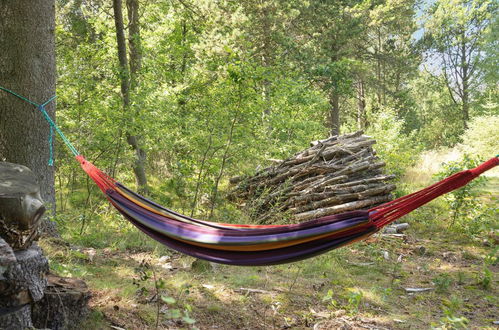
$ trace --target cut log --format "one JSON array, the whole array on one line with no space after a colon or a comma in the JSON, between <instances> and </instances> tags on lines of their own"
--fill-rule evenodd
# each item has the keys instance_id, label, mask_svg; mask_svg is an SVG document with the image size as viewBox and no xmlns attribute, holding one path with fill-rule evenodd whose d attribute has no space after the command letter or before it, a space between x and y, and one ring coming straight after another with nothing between
<instances>
[{"instance_id":1,"label":"cut log","mask_svg":"<svg viewBox=\"0 0 499 330\"><path fill-rule=\"evenodd\" d=\"M355 132L347 135L331 137L327 139L312 142L311 147L295 154L289 158L258 171L252 176L239 176L229 180L235 187L229 194L229 199L237 202L247 208L254 221L261 223L269 223L278 222L280 217L286 220L303 221L328 215L363 208L367 208L391 200L391 192L397 187L389 182L394 179L394 175L383 174L384 163L376 154L372 147L376 141L360 132Z\"/></svg>"},{"instance_id":2,"label":"cut log","mask_svg":"<svg viewBox=\"0 0 499 330\"><path fill-rule=\"evenodd\" d=\"M41 218L45 210L40 193L40 189L34 175L31 170L24 166L16 164L4 162L0 162L0 234L14 250L27 248L38 236L38 230Z\"/></svg>"},{"instance_id":3,"label":"cut log","mask_svg":"<svg viewBox=\"0 0 499 330\"><path fill-rule=\"evenodd\" d=\"M47 259L43 256L40 248L34 243L29 249L25 250L13 251L11 247L2 239L0 239L0 329L24 329L32 326L31 315L31 303L38 301L43 297L43 292L46 285L45 274L48 270L48 266Z\"/></svg>"},{"instance_id":4,"label":"cut log","mask_svg":"<svg viewBox=\"0 0 499 330\"><path fill-rule=\"evenodd\" d=\"M21 306L0 308L0 329L31 329L33 326L31 319L31 306L28 304Z\"/></svg>"},{"instance_id":5,"label":"cut log","mask_svg":"<svg viewBox=\"0 0 499 330\"><path fill-rule=\"evenodd\" d=\"M362 209L369 207L373 205L377 205L391 200L391 196L381 196L372 198L358 201L345 203L338 205L324 208L320 208L315 210L296 214L295 219L299 221L303 221L323 217L329 215L355 210Z\"/></svg>"},{"instance_id":6,"label":"cut log","mask_svg":"<svg viewBox=\"0 0 499 330\"><path fill-rule=\"evenodd\" d=\"M88 302L91 295L84 281L78 279L61 277L51 274L47 276L48 284L43 298L32 306L32 317L33 325L38 328L63 329L77 329L79 325L89 312L88 307Z\"/></svg>"},{"instance_id":7,"label":"cut log","mask_svg":"<svg viewBox=\"0 0 499 330\"><path fill-rule=\"evenodd\" d=\"M47 283L44 275L48 272L48 261L43 255L41 250L35 242L29 249L25 250L13 251L15 261L3 266L5 268L0 279L0 307L5 307L20 306L40 300L43 296L43 292Z\"/></svg>"}]
</instances>

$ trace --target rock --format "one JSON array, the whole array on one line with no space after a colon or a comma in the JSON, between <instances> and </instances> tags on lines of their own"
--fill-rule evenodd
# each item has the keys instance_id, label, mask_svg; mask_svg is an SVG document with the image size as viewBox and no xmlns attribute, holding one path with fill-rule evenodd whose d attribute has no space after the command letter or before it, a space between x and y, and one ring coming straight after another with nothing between
<instances>
[{"instance_id":1,"label":"rock","mask_svg":"<svg viewBox=\"0 0 499 330\"><path fill-rule=\"evenodd\" d=\"M408 223L402 223L400 224L393 224L385 228L384 231L385 234L394 234L401 233L410 227Z\"/></svg>"},{"instance_id":2,"label":"rock","mask_svg":"<svg viewBox=\"0 0 499 330\"><path fill-rule=\"evenodd\" d=\"M33 305L32 316L33 323L35 327L48 328L55 330L64 329L73 329L88 315L88 302L91 296L89 291L85 282L79 279L61 277L51 274L47 276L48 284L43 299Z\"/></svg>"},{"instance_id":3,"label":"rock","mask_svg":"<svg viewBox=\"0 0 499 330\"><path fill-rule=\"evenodd\" d=\"M394 224L393 226L398 234L399 233L400 233L408 229L409 228L409 224L407 223L402 223L398 224Z\"/></svg>"}]
</instances>

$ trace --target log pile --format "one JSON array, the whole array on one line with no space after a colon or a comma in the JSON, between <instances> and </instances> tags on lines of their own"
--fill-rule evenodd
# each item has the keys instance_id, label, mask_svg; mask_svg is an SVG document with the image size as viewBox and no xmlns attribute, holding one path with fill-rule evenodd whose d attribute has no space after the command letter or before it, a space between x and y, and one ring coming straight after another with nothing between
<instances>
[{"instance_id":1,"label":"log pile","mask_svg":"<svg viewBox=\"0 0 499 330\"><path fill-rule=\"evenodd\" d=\"M385 163L378 158L372 147L376 141L360 132L331 137L325 140L311 142L311 148L304 150L285 160L275 160L275 165L259 170L254 176L238 177L233 178L229 181L236 187L228 194L231 200L237 202L248 210L251 218L257 223L275 223L284 218L286 222L299 222L347 211L366 208L386 202L392 199L391 192L397 187L389 181L394 179L394 175L384 174Z\"/></svg>"}]
</instances>

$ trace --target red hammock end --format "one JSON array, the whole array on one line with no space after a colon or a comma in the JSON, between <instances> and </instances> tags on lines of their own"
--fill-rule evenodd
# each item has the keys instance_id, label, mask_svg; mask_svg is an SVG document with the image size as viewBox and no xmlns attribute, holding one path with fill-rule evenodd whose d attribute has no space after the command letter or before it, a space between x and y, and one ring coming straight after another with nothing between
<instances>
[{"instance_id":1,"label":"red hammock end","mask_svg":"<svg viewBox=\"0 0 499 330\"><path fill-rule=\"evenodd\" d=\"M380 228L390 223L411 212L417 208L425 204L442 195L462 187L486 171L493 168L499 164L499 157L494 157L475 168L456 173L430 186L413 193L375 207L370 209L370 220L379 228Z\"/></svg>"},{"instance_id":2,"label":"red hammock end","mask_svg":"<svg viewBox=\"0 0 499 330\"><path fill-rule=\"evenodd\" d=\"M98 186L105 194L106 191L115 187L115 180L103 172L90 162L85 159L81 154L75 157L79 162L82 168Z\"/></svg>"}]
</instances>

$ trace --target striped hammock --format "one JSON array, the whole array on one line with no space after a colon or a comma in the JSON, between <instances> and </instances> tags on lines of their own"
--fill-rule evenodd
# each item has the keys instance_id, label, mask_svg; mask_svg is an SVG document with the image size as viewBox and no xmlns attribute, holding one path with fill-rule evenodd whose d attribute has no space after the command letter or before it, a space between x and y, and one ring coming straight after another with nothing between
<instances>
[{"instance_id":1,"label":"striped hammock","mask_svg":"<svg viewBox=\"0 0 499 330\"><path fill-rule=\"evenodd\" d=\"M99 187L113 206L128 220L139 229L152 238L173 249L188 255L213 262L232 265L253 266L272 265L292 262L311 257L366 238L378 231L383 227L441 195L464 186L482 173L499 164L499 158L495 157L473 169L462 171L421 190L367 210L360 210L327 216L298 224L282 225L245 225L209 222L188 217L161 206L132 191L104 173L82 156L78 154L77 159L85 171Z\"/></svg>"}]
</instances>

